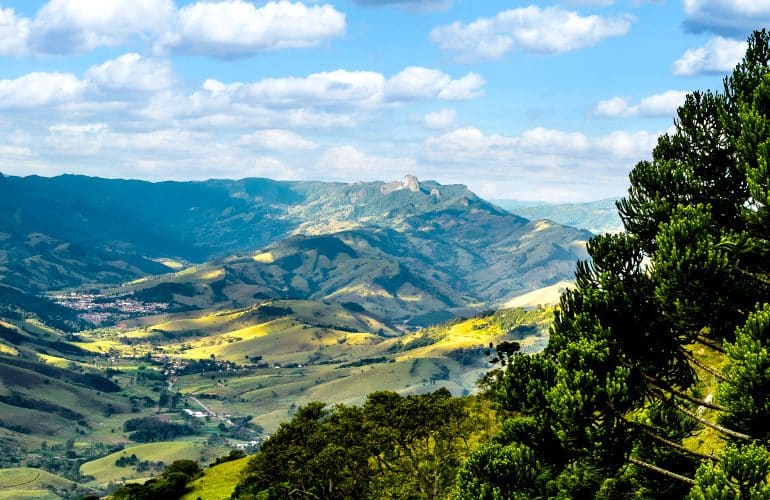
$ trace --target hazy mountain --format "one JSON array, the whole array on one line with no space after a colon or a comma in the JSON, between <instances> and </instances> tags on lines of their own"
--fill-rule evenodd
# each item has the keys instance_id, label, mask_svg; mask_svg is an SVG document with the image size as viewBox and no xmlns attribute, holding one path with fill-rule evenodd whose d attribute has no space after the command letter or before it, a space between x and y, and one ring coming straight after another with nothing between
<instances>
[{"instance_id":1,"label":"hazy mountain","mask_svg":"<svg viewBox=\"0 0 770 500\"><path fill-rule=\"evenodd\" d=\"M515 200L492 200L496 205L528 219L547 219L565 225L587 230L595 234L601 234L606 232L613 233L622 231L623 227L615 205L616 197L593 202L565 204L553 204L533 202L528 203Z\"/></svg>"},{"instance_id":2,"label":"hazy mountain","mask_svg":"<svg viewBox=\"0 0 770 500\"><path fill-rule=\"evenodd\" d=\"M85 285L101 290L107 285L142 280L115 292L137 291L140 300L164 302L178 308L244 307L262 299L307 299L357 303L380 317L423 324L508 300L513 296L572 277L574 261L585 256L584 243L589 233L543 221L531 222L488 203L461 185L444 185L407 176L403 181L358 183L286 182L258 179L156 183L71 176L49 177L0 177L0 210L11 215L0 220L0 283L31 294Z\"/></svg>"}]
</instances>

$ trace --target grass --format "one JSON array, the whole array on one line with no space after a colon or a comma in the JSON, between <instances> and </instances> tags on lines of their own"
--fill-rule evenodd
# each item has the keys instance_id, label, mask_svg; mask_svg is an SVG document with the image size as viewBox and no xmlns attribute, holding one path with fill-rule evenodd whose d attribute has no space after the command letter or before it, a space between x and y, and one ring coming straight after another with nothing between
<instances>
[{"instance_id":1,"label":"grass","mask_svg":"<svg viewBox=\"0 0 770 500\"><path fill-rule=\"evenodd\" d=\"M239 476L248 463L251 457L244 458L227 462L206 469L203 476L197 479L190 484L192 488L189 492L184 495L181 500L195 500L199 498L207 500L228 500L237 485Z\"/></svg>"},{"instance_id":2,"label":"grass","mask_svg":"<svg viewBox=\"0 0 770 500\"><path fill-rule=\"evenodd\" d=\"M173 441L142 444L128 447L123 450L83 464L80 469L81 474L95 477L91 484L101 485L131 479L144 478L162 473L163 467L138 472L134 466L120 467L115 464L118 458L135 454L140 461L161 462L167 465L176 460L186 459L199 461L203 458L203 464L211 461L218 456L224 455L229 448L217 447L209 447L204 442L190 441Z\"/></svg>"},{"instance_id":3,"label":"grass","mask_svg":"<svg viewBox=\"0 0 770 500\"><path fill-rule=\"evenodd\" d=\"M53 490L60 491L69 490L75 487L76 483L40 469L32 468L11 468L7 469L0 469L0 499L19 499L23 498L40 499L55 499L60 497L48 490Z\"/></svg>"},{"instance_id":4,"label":"grass","mask_svg":"<svg viewBox=\"0 0 770 500\"><path fill-rule=\"evenodd\" d=\"M3 354L13 356L17 356L19 355L19 351L15 348L6 344L2 343L0 343L0 354Z\"/></svg>"}]
</instances>

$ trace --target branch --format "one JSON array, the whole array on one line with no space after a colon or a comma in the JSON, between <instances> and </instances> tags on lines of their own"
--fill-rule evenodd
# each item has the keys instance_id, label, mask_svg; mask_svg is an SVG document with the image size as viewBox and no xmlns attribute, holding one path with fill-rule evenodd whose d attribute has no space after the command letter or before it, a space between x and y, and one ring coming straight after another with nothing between
<instances>
[{"instance_id":1,"label":"branch","mask_svg":"<svg viewBox=\"0 0 770 500\"><path fill-rule=\"evenodd\" d=\"M743 269L739 267L734 268L743 275L760 282L765 285L770 285L770 280L760 275L747 270Z\"/></svg>"},{"instance_id":2,"label":"branch","mask_svg":"<svg viewBox=\"0 0 770 500\"><path fill-rule=\"evenodd\" d=\"M680 444L670 440L662 436L645 424L637 422L629 421L628 422L636 426L649 436L663 444L682 452L701 458L710 460L715 462L719 460L711 455L691 450Z\"/></svg>"},{"instance_id":3,"label":"branch","mask_svg":"<svg viewBox=\"0 0 770 500\"><path fill-rule=\"evenodd\" d=\"M653 386L660 390L663 390L669 392L675 396L686 400L695 404L719 411L725 411L725 408L705 401L700 400L670 387L661 385L653 378L646 374L642 373L643 378L646 380Z\"/></svg>"},{"instance_id":4,"label":"branch","mask_svg":"<svg viewBox=\"0 0 770 500\"><path fill-rule=\"evenodd\" d=\"M702 335L699 334L693 339L697 342L703 345L723 354L727 354L725 350L719 345L715 343L710 339Z\"/></svg>"},{"instance_id":5,"label":"branch","mask_svg":"<svg viewBox=\"0 0 770 500\"><path fill-rule=\"evenodd\" d=\"M642 461L633 457L629 457L629 461L634 464L643 468L659 473L663 475L677 480L690 485L694 485L695 481L687 477L673 472L648 463Z\"/></svg>"},{"instance_id":6,"label":"branch","mask_svg":"<svg viewBox=\"0 0 770 500\"><path fill-rule=\"evenodd\" d=\"M692 354L686 350L682 349L682 351L691 363L714 376L721 381L727 382L728 380L723 374L711 367L700 361Z\"/></svg>"},{"instance_id":7,"label":"branch","mask_svg":"<svg viewBox=\"0 0 770 500\"><path fill-rule=\"evenodd\" d=\"M744 440L752 440L752 437L746 434L741 433L711 422L689 410L676 404L676 403L669 401L672 405L675 408L686 415L711 428L731 437Z\"/></svg>"}]
</instances>

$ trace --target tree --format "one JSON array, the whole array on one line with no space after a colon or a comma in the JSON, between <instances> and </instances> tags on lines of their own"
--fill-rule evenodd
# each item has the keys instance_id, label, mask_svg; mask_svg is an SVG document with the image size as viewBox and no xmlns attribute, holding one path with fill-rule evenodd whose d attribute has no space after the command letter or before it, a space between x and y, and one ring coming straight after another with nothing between
<instances>
[{"instance_id":1,"label":"tree","mask_svg":"<svg viewBox=\"0 0 770 500\"><path fill-rule=\"evenodd\" d=\"M456 472L462 460L470 452L468 441L477 428L477 421L469 415L469 399L453 398L445 388L433 393L403 397L393 392L377 392L369 395L362 408L339 405L327 410L321 403L312 403L298 409L291 421L281 424L279 430L269 438L248 465L232 498L445 498L452 487Z\"/></svg>"},{"instance_id":2,"label":"tree","mask_svg":"<svg viewBox=\"0 0 770 500\"><path fill-rule=\"evenodd\" d=\"M724 83L724 93L693 92L678 110L673 133L661 136L649 161L639 162L631 172L628 195L617 204L626 232L594 237L587 246L591 261L578 263L575 289L565 292L555 315L549 345L542 355L529 358L514 354L495 387L501 409L513 414L496 439L497 446L480 453L458 478L458 489L472 487L474 492L494 492L500 463L488 458L509 448L520 458L502 462L548 474L548 479L522 484L504 495L534 494L577 498L608 498L662 494L673 498L687 495L697 468L697 483L710 492L707 481L722 474L732 482L740 471L764 468L761 448L727 448L721 465L713 467L711 458L684 446L683 441L707 425L729 440L767 439L770 411L770 357L767 353L770 314L770 192L770 38L764 30L750 36L746 56ZM702 400L696 390L700 373L708 373L724 380L715 400ZM694 344L716 357L727 355L730 360L723 375L693 354ZM756 492L750 483L759 477L742 474L738 493ZM718 422L702 417L694 407L707 407L718 413ZM539 446L548 450L548 454L538 454Z\"/></svg>"}]
</instances>

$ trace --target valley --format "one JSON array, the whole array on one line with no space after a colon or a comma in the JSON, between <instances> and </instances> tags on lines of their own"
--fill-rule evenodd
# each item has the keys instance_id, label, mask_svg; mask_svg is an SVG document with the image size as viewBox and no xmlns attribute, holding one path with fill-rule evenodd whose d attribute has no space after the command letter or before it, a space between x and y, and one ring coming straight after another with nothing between
<instances>
[{"instance_id":1,"label":"valley","mask_svg":"<svg viewBox=\"0 0 770 500\"><path fill-rule=\"evenodd\" d=\"M394 391L403 395L429 393L443 387L458 396L476 393L479 379L492 368L493 346L506 341L518 342L523 353L539 352L547 343L553 303L570 278L575 261L583 257L589 233L547 221L529 221L493 206L461 186L445 186L407 176L403 182L346 184L277 182L264 179L158 184L67 176L52 179L2 177L3 201L14 200L14 218L3 220L0 260L0 444L4 457L0 493L19 490L14 478L43 474L27 486L69 499L90 492L106 493L124 482L156 476L174 460L187 459L206 464L236 448L251 453L301 407L309 403L360 405L376 391ZM128 223L119 228L107 225L102 213L120 213ZM74 190L84 193L77 207L64 206ZM43 193L52 201L45 205L32 203ZM134 198L154 201L135 205ZM519 296L520 305L505 305Z\"/></svg>"}]
</instances>

